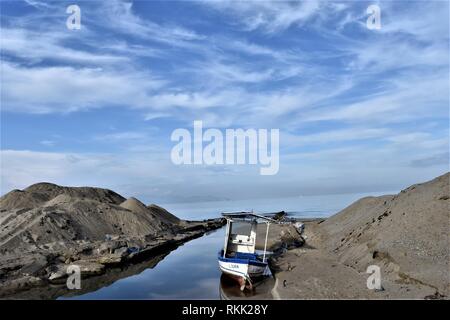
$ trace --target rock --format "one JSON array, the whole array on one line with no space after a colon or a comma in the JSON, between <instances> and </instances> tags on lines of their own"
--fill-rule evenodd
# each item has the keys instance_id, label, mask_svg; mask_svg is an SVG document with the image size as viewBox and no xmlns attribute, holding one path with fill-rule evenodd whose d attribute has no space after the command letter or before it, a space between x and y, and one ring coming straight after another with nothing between
<instances>
[{"instance_id":1,"label":"rock","mask_svg":"<svg viewBox=\"0 0 450 320\"><path fill-rule=\"evenodd\" d=\"M74 262L70 264L73 265L78 266L80 267L81 275L84 276L98 275L103 273L105 268L106 267L102 264L90 261L79 260Z\"/></svg>"},{"instance_id":2,"label":"rock","mask_svg":"<svg viewBox=\"0 0 450 320\"><path fill-rule=\"evenodd\" d=\"M27 289L32 287L39 286L43 285L45 283L41 278L33 276L26 275L22 277L11 281L10 280L9 285L10 287L14 287L22 289Z\"/></svg>"},{"instance_id":3,"label":"rock","mask_svg":"<svg viewBox=\"0 0 450 320\"><path fill-rule=\"evenodd\" d=\"M280 211L280 212L275 213L273 217L274 220L281 221L285 219L287 215L288 214L284 211Z\"/></svg>"},{"instance_id":4,"label":"rock","mask_svg":"<svg viewBox=\"0 0 450 320\"><path fill-rule=\"evenodd\" d=\"M305 242L301 235L300 235L298 230L293 226L289 226L282 230L280 234L280 238L284 246L288 249L296 248L302 246Z\"/></svg>"},{"instance_id":5,"label":"rock","mask_svg":"<svg viewBox=\"0 0 450 320\"><path fill-rule=\"evenodd\" d=\"M98 263L90 261L79 260L73 262L69 265L65 264L60 264L54 267L54 271L50 273L48 280L53 283L62 283L68 276L67 270L71 266L78 266L80 269L80 273L82 277L97 275L102 274L105 268L103 264Z\"/></svg>"},{"instance_id":6,"label":"rock","mask_svg":"<svg viewBox=\"0 0 450 320\"><path fill-rule=\"evenodd\" d=\"M110 254L114 253L115 250L127 245L125 241L108 241L102 243L97 250L97 253L100 254Z\"/></svg>"},{"instance_id":7,"label":"rock","mask_svg":"<svg viewBox=\"0 0 450 320\"><path fill-rule=\"evenodd\" d=\"M108 254L110 255L101 256L101 257L97 259L97 262L103 265L111 265L118 264L122 262L122 258L120 255L112 254Z\"/></svg>"},{"instance_id":8,"label":"rock","mask_svg":"<svg viewBox=\"0 0 450 320\"><path fill-rule=\"evenodd\" d=\"M67 271L66 273L67 267L67 265L59 264L61 265L54 266L50 269L53 269L53 271L50 271L49 274L48 280L53 283L61 283L67 276Z\"/></svg>"},{"instance_id":9,"label":"rock","mask_svg":"<svg viewBox=\"0 0 450 320\"><path fill-rule=\"evenodd\" d=\"M129 255L128 248L126 247L120 247L122 248L115 249L114 252L115 255L119 255L120 257L124 257Z\"/></svg>"},{"instance_id":10,"label":"rock","mask_svg":"<svg viewBox=\"0 0 450 320\"><path fill-rule=\"evenodd\" d=\"M65 264L69 264L73 262L75 260L71 257L68 257L64 262Z\"/></svg>"},{"instance_id":11,"label":"rock","mask_svg":"<svg viewBox=\"0 0 450 320\"><path fill-rule=\"evenodd\" d=\"M47 263L47 260L45 256L41 255L37 255L34 259L34 261L24 266L21 270L22 273L35 274L46 267Z\"/></svg>"}]
</instances>

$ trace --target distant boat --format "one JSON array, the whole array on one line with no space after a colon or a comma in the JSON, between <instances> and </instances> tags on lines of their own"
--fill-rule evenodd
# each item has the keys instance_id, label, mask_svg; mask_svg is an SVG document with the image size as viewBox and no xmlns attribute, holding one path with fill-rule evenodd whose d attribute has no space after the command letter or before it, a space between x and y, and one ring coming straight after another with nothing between
<instances>
[{"instance_id":1,"label":"distant boat","mask_svg":"<svg viewBox=\"0 0 450 320\"><path fill-rule=\"evenodd\" d=\"M250 212L234 212L230 213L221 213L227 219L224 247L218 254L218 260L221 271L228 276L237 280L242 291L246 288L251 288L253 279L271 274L267 261L267 245L269 226L272 223L278 223L277 221L267 217ZM255 249L256 245L256 233L258 225L258 221L263 221L266 225L266 233L264 245L264 249L262 253L257 253ZM250 225L250 232L247 234L241 234L233 233L233 225L238 222Z\"/></svg>"}]
</instances>

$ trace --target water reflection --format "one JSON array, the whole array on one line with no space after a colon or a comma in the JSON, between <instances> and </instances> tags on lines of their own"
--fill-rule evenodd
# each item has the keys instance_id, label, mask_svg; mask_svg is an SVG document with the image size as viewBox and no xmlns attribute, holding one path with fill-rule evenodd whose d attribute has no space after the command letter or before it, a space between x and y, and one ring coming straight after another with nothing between
<instances>
[{"instance_id":1,"label":"water reflection","mask_svg":"<svg viewBox=\"0 0 450 320\"><path fill-rule=\"evenodd\" d=\"M218 267L217 252L223 245L224 229L220 229L195 240L190 241L171 251L141 262L107 270L103 275L82 279L81 290L68 290L64 284L58 285L50 285L29 290L10 297L21 299L152 299L241 299L245 298L270 299L270 291L273 286L273 279L268 279L260 284L255 284L255 291L241 292L237 284L222 276Z\"/></svg>"},{"instance_id":2,"label":"water reflection","mask_svg":"<svg viewBox=\"0 0 450 320\"><path fill-rule=\"evenodd\" d=\"M253 283L253 289L241 291L239 286L237 282L226 275L222 274L220 278L220 282L219 293L221 300L231 300L254 299L273 299L271 292L275 284L275 281L273 277L268 277L264 278L257 282Z\"/></svg>"},{"instance_id":3,"label":"water reflection","mask_svg":"<svg viewBox=\"0 0 450 320\"><path fill-rule=\"evenodd\" d=\"M100 290L103 288L107 288L121 279L128 278L141 273L145 270L154 268L171 252L166 252L140 263L125 265L117 268L107 269L105 273L101 275L84 279L82 279L80 290L68 290L65 284L51 284L47 286L35 288L21 292L9 297L13 299L71 299L81 297L86 294Z\"/></svg>"}]
</instances>

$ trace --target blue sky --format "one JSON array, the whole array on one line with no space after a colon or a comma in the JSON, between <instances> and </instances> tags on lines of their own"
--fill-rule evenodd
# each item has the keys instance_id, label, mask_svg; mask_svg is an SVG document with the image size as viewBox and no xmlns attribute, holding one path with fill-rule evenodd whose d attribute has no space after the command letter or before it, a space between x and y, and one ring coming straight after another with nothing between
<instances>
[{"instance_id":1,"label":"blue sky","mask_svg":"<svg viewBox=\"0 0 450 320\"><path fill-rule=\"evenodd\" d=\"M425 181L449 170L449 5L447 1L305 1L301 2L231 1L27 1L1 1L1 194L42 180L67 185L86 185L110 188L127 196L136 196L148 202L172 202L196 199L274 197L315 194L398 190L413 183ZM176 166L170 161L171 133L176 128L191 128L194 120L202 120L206 128L280 128L280 171L275 176L259 176L259 166ZM366 7L377 3L381 9L381 30L368 30ZM76 3L81 9L81 30L68 30L66 7Z\"/></svg>"}]
</instances>

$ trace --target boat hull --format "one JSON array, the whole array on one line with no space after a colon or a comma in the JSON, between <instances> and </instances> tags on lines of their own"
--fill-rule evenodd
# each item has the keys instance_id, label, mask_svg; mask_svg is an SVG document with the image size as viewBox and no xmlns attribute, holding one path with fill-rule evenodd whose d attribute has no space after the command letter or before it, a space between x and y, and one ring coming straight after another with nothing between
<instances>
[{"instance_id":1,"label":"boat hull","mask_svg":"<svg viewBox=\"0 0 450 320\"><path fill-rule=\"evenodd\" d=\"M266 262L263 262L256 260L256 255L254 259L236 258L226 258L222 256L223 252L220 252L218 257L219 267L222 272L227 275L235 279L239 279L240 278L250 282L252 278L257 278L262 276L266 274L268 266Z\"/></svg>"},{"instance_id":2,"label":"boat hull","mask_svg":"<svg viewBox=\"0 0 450 320\"><path fill-rule=\"evenodd\" d=\"M245 262L240 263L236 262L231 262L223 261L219 260L219 267L223 274L235 280L239 285L242 292L246 288L250 290L252 289L252 279L262 277L265 273L267 265L252 265L251 263Z\"/></svg>"}]
</instances>

